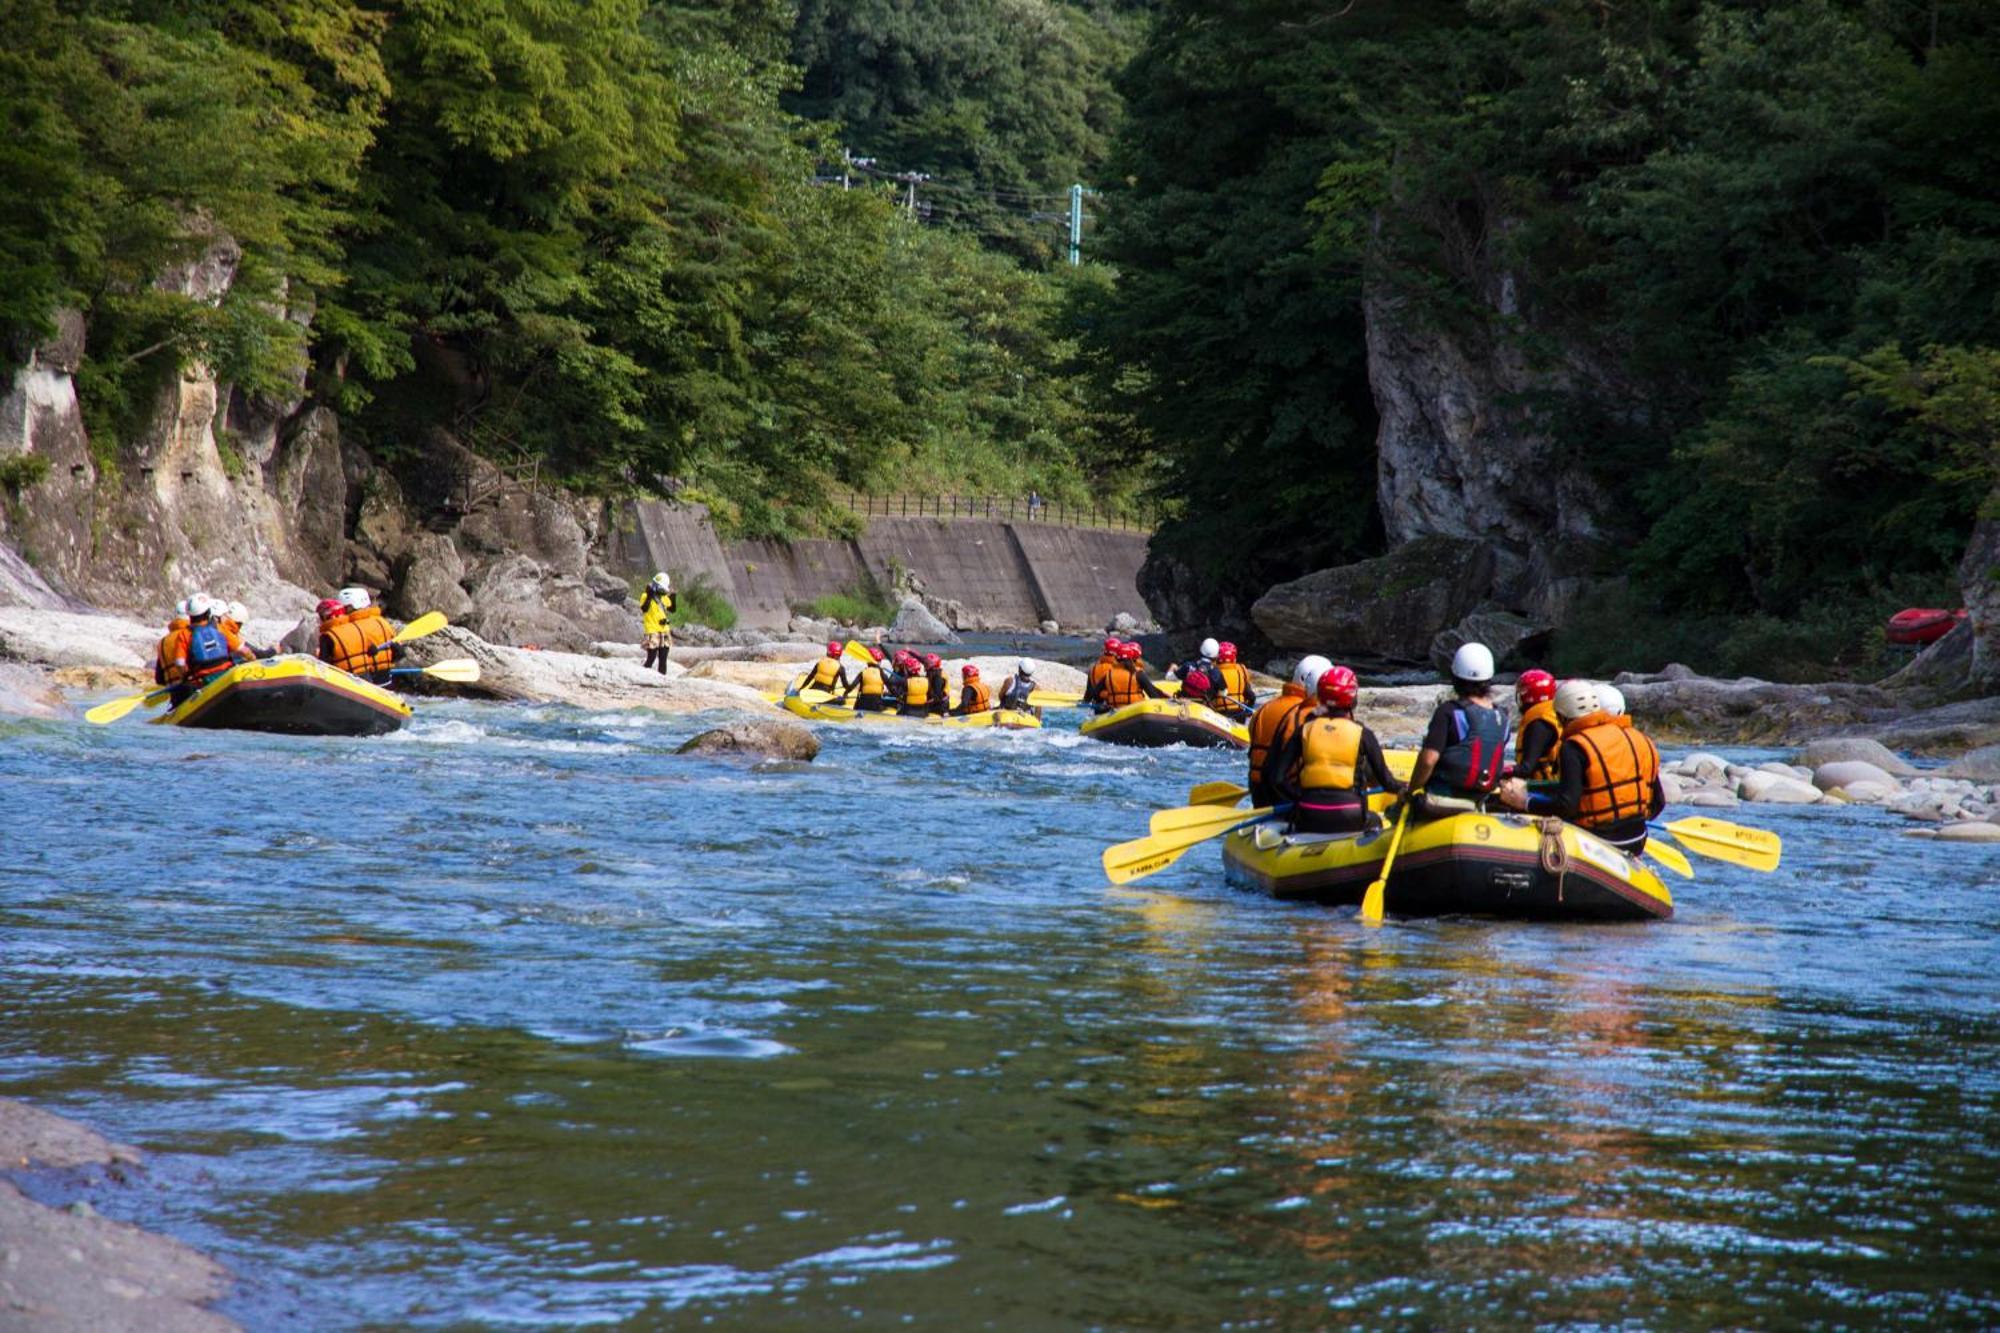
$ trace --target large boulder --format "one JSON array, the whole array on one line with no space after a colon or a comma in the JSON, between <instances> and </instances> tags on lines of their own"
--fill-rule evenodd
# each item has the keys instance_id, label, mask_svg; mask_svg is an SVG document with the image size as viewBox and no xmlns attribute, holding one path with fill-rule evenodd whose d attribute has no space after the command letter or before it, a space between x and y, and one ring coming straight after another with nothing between
<instances>
[{"instance_id":1,"label":"large boulder","mask_svg":"<svg viewBox=\"0 0 2000 1333\"><path fill-rule=\"evenodd\" d=\"M67 712L62 695L41 669L12 663L0 663L0 715L47 720L63 716Z\"/></svg>"},{"instance_id":2,"label":"large boulder","mask_svg":"<svg viewBox=\"0 0 2000 1333\"><path fill-rule=\"evenodd\" d=\"M1656 739L1693 743L1800 743L1811 736L1845 732L1892 717L1897 709L1894 698L1877 687L1845 684L1788 685L1747 678L1732 680L1694 678L1621 685L1631 715Z\"/></svg>"},{"instance_id":3,"label":"large boulder","mask_svg":"<svg viewBox=\"0 0 2000 1333\"><path fill-rule=\"evenodd\" d=\"M593 593L581 577L556 574L527 555L515 554L495 559L471 576L472 608L465 617L464 624L488 642L586 652L595 641L639 638L640 618L628 607L614 606Z\"/></svg>"},{"instance_id":4,"label":"large boulder","mask_svg":"<svg viewBox=\"0 0 2000 1333\"><path fill-rule=\"evenodd\" d=\"M412 619L432 611L440 611L453 620L463 620L474 608L474 602L463 585L467 570L456 544L442 535L425 532L411 539L409 552L399 564L396 592L389 606L393 614L405 619Z\"/></svg>"},{"instance_id":5,"label":"large boulder","mask_svg":"<svg viewBox=\"0 0 2000 1333\"><path fill-rule=\"evenodd\" d=\"M784 693L810 664L806 662L747 661L713 659L696 663L686 671L690 679L721 681L765 692Z\"/></svg>"},{"instance_id":6,"label":"large boulder","mask_svg":"<svg viewBox=\"0 0 2000 1333\"><path fill-rule=\"evenodd\" d=\"M1851 787L1858 783L1872 784L1888 792L1900 788L1901 784L1892 774L1874 764L1860 760L1842 760L1817 766L1813 771L1811 781L1822 792Z\"/></svg>"},{"instance_id":7,"label":"large boulder","mask_svg":"<svg viewBox=\"0 0 2000 1333\"><path fill-rule=\"evenodd\" d=\"M1378 558L1316 572L1272 588L1250 608L1259 629L1279 648L1378 658L1415 663L1425 662L1441 626L1454 626L1478 607L1493 579L1492 551L1475 542L1433 536L1409 542Z\"/></svg>"},{"instance_id":8,"label":"large boulder","mask_svg":"<svg viewBox=\"0 0 2000 1333\"><path fill-rule=\"evenodd\" d=\"M1962 701L1900 716L1880 727L1871 729L1879 740L1892 749L1920 754L1951 755L1972 748L2000 744L2000 696Z\"/></svg>"},{"instance_id":9,"label":"large boulder","mask_svg":"<svg viewBox=\"0 0 2000 1333\"><path fill-rule=\"evenodd\" d=\"M1974 749L1954 760L1940 771L1939 776L1983 782L2000 781L2000 745L1990 745Z\"/></svg>"},{"instance_id":10,"label":"large boulder","mask_svg":"<svg viewBox=\"0 0 2000 1333\"><path fill-rule=\"evenodd\" d=\"M676 752L682 754L719 755L745 755L803 762L812 761L820 751L820 742L810 729L789 721L771 719L734 722L700 733L679 747Z\"/></svg>"},{"instance_id":11,"label":"large boulder","mask_svg":"<svg viewBox=\"0 0 2000 1333\"><path fill-rule=\"evenodd\" d=\"M54 667L71 666L150 666L165 626L155 628L117 617L15 607L0 609L0 660L13 660Z\"/></svg>"},{"instance_id":12,"label":"large boulder","mask_svg":"<svg viewBox=\"0 0 2000 1333\"><path fill-rule=\"evenodd\" d=\"M507 700L563 703L588 708L645 708L668 713L692 713L724 708L769 715L770 705L758 691L719 681L694 680L687 676L663 676L635 661L621 661L557 651L537 651L491 644L462 626L454 626L408 644L408 664L425 665L450 658L470 657L481 666L481 681L471 692Z\"/></svg>"},{"instance_id":13,"label":"large boulder","mask_svg":"<svg viewBox=\"0 0 2000 1333\"><path fill-rule=\"evenodd\" d=\"M1960 584L1972 634L1969 677L1972 687L1987 694L2000 693L2000 484L1988 496L1959 568Z\"/></svg>"},{"instance_id":14,"label":"large boulder","mask_svg":"<svg viewBox=\"0 0 2000 1333\"><path fill-rule=\"evenodd\" d=\"M1822 793L1811 783L1790 775L1759 769L1746 773L1738 783L1737 794L1743 800L1758 803L1787 804L1813 804L1824 800Z\"/></svg>"},{"instance_id":15,"label":"large boulder","mask_svg":"<svg viewBox=\"0 0 2000 1333\"><path fill-rule=\"evenodd\" d=\"M1531 664L1548 649L1550 626L1510 612L1486 609L1472 612L1450 628L1439 632L1432 641L1429 661L1441 672L1448 672L1454 653L1466 642L1477 642L1489 647L1501 668L1520 668Z\"/></svg>"},{"instance_id":16,"label":"large boulder","mask_svg":"<svg viewBox=\"0 0 2000 1333\"><path fill-rule=\"evenodd\" d=\"M949 644L959 642L959 635L940 619L918 597L906 595L901 602L896 616L889 628L889 637L901 643L920 644Z\"/></svg>"},{"instance_id":17,"label":"large boulder","mask_svg":"<svg viewBox=\"0 0 2000 1333\"><path fill-rule=\"evenodd\" d=\"M1793 762L1816 770L1823 765L1846 761L1858 761L1872 764L1886 774L1900 777L1913 775L1918 771L1881 743L1865 737L1826 737L1810 741L1794 755Z\"/></svg>"}]
</instances>

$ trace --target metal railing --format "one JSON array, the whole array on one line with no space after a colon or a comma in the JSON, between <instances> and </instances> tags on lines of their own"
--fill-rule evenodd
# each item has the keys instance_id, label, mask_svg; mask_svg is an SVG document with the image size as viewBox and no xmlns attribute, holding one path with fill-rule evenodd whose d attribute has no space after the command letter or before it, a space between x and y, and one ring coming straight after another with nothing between
<instances>
[{"instance_id":1,"label":"metal railing","mask_svg":"<svg viewBox=\"0 0 2000 1333\"><path fill-rule=\"evenodd\" d=\"M998 495L917 494L865 495L850 492L835 501L861 517L899 517L1044 523L1053 525L1151 533L1155 529L1157 514L1149 507L1143 507L1135 514L1107 509L1096 504L1076 505L1042 499L1038 496Z\"/></svg>"}]
</instances>

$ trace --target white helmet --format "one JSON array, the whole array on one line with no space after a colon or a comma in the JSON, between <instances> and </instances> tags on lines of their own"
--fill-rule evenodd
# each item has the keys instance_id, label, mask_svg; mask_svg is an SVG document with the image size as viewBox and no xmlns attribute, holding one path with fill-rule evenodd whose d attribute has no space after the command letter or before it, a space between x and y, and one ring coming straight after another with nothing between
<instances>
[{"instance_id":1,"label":"white helmet","mask_svg":"<svg viewBox=\"0 0 2000 1333\"><path fill-rule=\"evenodd\" d=\"M189 616L190 610L191 598L184 597L175 604L174 611L178 617L185 618Z\"/></svg>"},{"instance_id":2,"label":"white helmet","mask_svg":"<svg viewBox=\"0 0 2000 1333\"><path fill-rule=\"evenodd\" d=\"M1587 680L1573 679L1564 682L1558 689L1554 698L1554 706L1558 716L1565 723L1602 710L1602 706L1597 687Z\"/></svg>"},{"instance_id":3,"label":"white helmet","mask_svg":"<svg viewBox=\"0 0 2000 1333\"><path fill-rule=\"evenodd\" d=\"M671 592L671 581L670 574L662 569L655 574L649 586L660 592Z\"/></svg>"},{"instance_id":4,"label":"white helmet","mask_svg":"<svg viewBox=\"0 0 2000 1333\"><path fill-rule=\"evenodd\" d=\"M239 601L230 603L226 611L228 618L239 625L244 624L249 618L247 606Z\"/></svg>"},{"instance_id":5,"label":"white helmet","mask_svg":"<svg viewBox=\"0 0 2000 1333\"><path fill-rule=\"evenodd\" d=\"M217 609L216 603L205 594L197 593L188 598L187 604L189 619L197 619L211 616Z\"/></svg>"},{"instance_id":6,"label":"white helmet","mask_svg":"<svg viewBox=\"0 0 2000 1333\"><path fill-rule=\"evenodd\" d=\"M1199 646L1199 654L1203 659L1214 660L1219 656L1220 648L1218 641L1211 637L1203 640Z\"/></svg>"},{"instance_id":7,"label":"white helmet","mask_svg":"<svg viewBox=\"0 0 2000 1333\"><path fill-rule=\"evenodd\" d=\"M1295 668L1292 678L1294 682L1302 687L1309 699L1315 697L1320 677L1333 666L1329 658L1314 654L1302 658Z\"/></svg>"},{"instance_id":8,"label":"white helmet","mask_svg":"<svg viewBox=\"0 0 2000 1333\"><path fill-rule=\"evenodd\" d=\"M1023 658L1017 661L1016 668L1016 674L1021 677L1033 677L1033 663L1028 659Z\"/></svg>"},{"instance_id":9,"label":"white helmet","mask_svg":"<svg viewBox=\"0 0 2000 1333\"><path fill-rule=\"evenodd\" d=\"M1493 654L1487 646L1476 642L1467 642L1460 647L1454 655L1451 665L1451 674L1454 679L1474 683L1483 683L1491 680L1494 676L1495 666Z\"/></svg>"},{"instance_id":10,"label":"white helmet","mask_svg":"<svg viewBox=\"0 0 2000 1333\"><path fill-rule=\"evenodd\" d=\"M1616 716L1626 713L1626 703L1621 691L1611 684L1599 683L1595 687L1600 707L1607 713Z\"/></svg>"},{"instance_id":11,"label":"white helmet","mask_svg":"<svg viewBox=\"0 0 2000 1333\"><path fill-rule=\"evenodd\" d=\"M351 586L340 589L335 598L350 610L358 610L366 608L371 605L371 598L367 590L358 586Z\"/></svg>"}]
</instances>

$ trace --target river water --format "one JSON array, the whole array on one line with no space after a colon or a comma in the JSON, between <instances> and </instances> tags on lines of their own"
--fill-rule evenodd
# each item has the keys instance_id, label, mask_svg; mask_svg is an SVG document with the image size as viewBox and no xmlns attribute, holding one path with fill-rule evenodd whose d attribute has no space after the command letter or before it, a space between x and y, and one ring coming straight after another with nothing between
<instances>
[{"instance_id":1,"label":"river water","mask_svg":"<svg viewBox=\"0 0 2000 1333\"><path fill-rule=\"evenodd\" d=\"M1989 849L1912 841L1872 810L1754 811L1788 840L1784 870L1765 877L1704 860L1669 923L1569 928L1453 919L1365 928L1350 913L1275 903L1225 886L1210 848L1129 890L1103 885L1096 857L1198 781L1236 775L1233 755L1114 750L1058 729L1013 735L829 728L818 763L768 770L672 756L697 719L446 702L387 740L305 740L124 725L6 724L0 735L8 853L0 881L0 1091L76 1116L153 1154L135 1182L31 1186L179 1236L222 1258L241 1279L222 1309L253 1328L707 1322L738 1327L1307 1328L1328 1325L1885 1323L1991 1325L2000 1320L2000 862Z\"/></svg>"}]
</instances>

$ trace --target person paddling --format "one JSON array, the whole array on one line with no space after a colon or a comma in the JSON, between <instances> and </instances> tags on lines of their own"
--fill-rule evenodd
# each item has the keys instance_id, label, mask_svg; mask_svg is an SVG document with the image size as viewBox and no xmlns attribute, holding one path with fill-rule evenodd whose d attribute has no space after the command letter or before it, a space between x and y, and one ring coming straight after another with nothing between
<instances>
[{"instance_id":1,"label":"person paddling","mask_svg":"<svg viewBox=\"0 0 2000 1333\"><path fill-rule=\"evenodd\" d=\"M163 635L157 643L154 682L156 686L166 686L178 683L183 672L177 664L181 637L188 630L190 598L183 598L176 605Z\"/></svg>"},{"instance_id":2,"label":"person paddling","mask_svg":"<svg viewBox=\"0 0 2000 1333\"><path fill-rule=\"evenodd\" d=\"M953 715L964 716L990 711L995 707L991 687L982 682L979 668L975 664L967 663L961 669L962 684L958 702L952 710Z\"/></svg>"},{"instance_id":3,"label":"person paddling","mask_svg":"<svg viewBox=\"0 0 2000 1333\"><path fill-rule=\"evenodd\" d=\"M801 694L808 689L822 691L830 695L844 695L849 692L852 683L844 665L844 648L840 642L828 641L825 656L815 662L796 684L795 690Z\"/></svg>"},{"instance_id":4,"label":"person paddling","mask_svg":"<svg viewBox=\"0 0 2000 1333\"><path fill-rule=\"evenodd\" d=\"M1114 664L1103 676L1093 680L1084 693L1083 704L1101 713L1127 706L1147 698L1163 698L1168 697L1146 675L1142 667L1140 646L1136 643L1120 642L1117 647Z\"/></svg>"},{"instance_id":5,"label":"person paddling","mask_svg":"<svg viewBox=\"0 0 2000 1333\"><path fill-rule=\"evenodd\" d=\"M1515 758L1508 775L1533 783L1551 782L1557 777L1557 753L1560 742L1560 723L1553 704L1557 683L1552 674L1541 668L1522 672L1516 683L1516 702L1521 711L1514 747Z\"/></svg>"},{"instance_id":6,"label":"person paddling","mask_svg":"<svg viewBox=\"0 0 2000 1333\"><path fill-rule=\"evenodd\" d=\"M1222 710L1232 716L1240 717L1249 714L1257 705L1257 699L1248 668L1239 663L1237 645L1223 640L1218 646L1215 669L1220 689L1215 697Z\"/></svg>"},{"instance_id":7,"label":"person paddling","mask_svg":"<svg viewBox=\"0 0 2000 1333\"><path fill-rule=\"evenodd\" d=\"M1277 775L1271 764L1273 755L1283 748L1315 708L1319 680L1332 664L1323 656L1310 655L1300 660L1280 694L1260 706L1249 722L1248 785L1252 807L1272 805L1277 800L1270 777Z\"/></svg>"},{"instance_id":8,"label":"person paddling","mask_svg":"<svg viewBox=\"0 0 2000 1333\"><path fill-rule=\"evenodd\" d=\"M217 603L204 594L196 594L189 599L188 627L177 635L173 664L179 674L171 702L176 706L209 681L233 667L237 662L254 660L239 638L216 618Z\"/></svg>"},{"instance_id":9,"label":"person paddling","mask_svg":"<svg viewBox=\"0 0 2000 1333\"><path fill-rule=\"evenodd\" d=\"M1494 658L1489 648L1474 641L1460 646L1451 663L1453 697L1440 704L1432 715L1408 787L1426 796L1412 811L1421 818L1459 812L1427 805L1430 797L1482 804L1496 787L1504 762L1508 731L1506 712L1495 705L1492 693Z\"/></svg>"},{"instance_id":10,"label":"person paddling","mask_svg":"<svg viewBox=\"0 0 2000 1333\"><path fill-rule=\"evenodd\" d=\"M856 672L842 691L841 699L843 703L852 695L852 705L857 711L876 712L890 711L894 702L891 676L884 651L879 647L871 647L871 659Z\"/></svg>"},{"instance_id":11,"label":"person paddling","mask_svg":"<svg viewBox=\"0 0 2000 1333\"><path fill-rule=\"evenodd\" d=\"M670 574L663 570L656 573L645 589L641 600L642 642L646 655L643 665L648 668L657 667L659 674L666 674L672 642L672 614L675 608L675 600L671 590Z\"/></svg>"},{"instance_id":12,"label":"person paddling","mask_svg":"<svg viewBox=\"0 0 2000 1333\"><path fill-rule=\"evenodd\" d=\"M1559 762L1559 784L1555 793L1529 792L1526 783L1516 778L1502 791L1502 800L1511 808L1537 814L1554 814L1637 856L1646 849L1649 821L1663 812L1666 802L1657 746L1625 716L1606 710L1599 688L1587 681L1565 681L1554 696L1554 708L1563 725Z\"/></svg>"},{"instance_id":13,"label":"person paddling","mask_svg":"<svg viewBox=\"0 0 2000 1333\"><path fill-rule=\"evenodd\" d=\"M1033 677L1034 664L1031 660L1024 658L1017 661L1014 673L1003 681L999 697L999 706L1005 710L1030 712L1039 719L1043 711L1032 703L1032 696L1037 687Z\"/></svg>"},{"instance_id":14,"label":"person paddling","mask_svg":"<svg viewBox=\"0 0 2000 1333\"><path fill-rule=\"evenodd\" d=\"M944 674L942 658L935 654L927 654L923 660L924 679L926 684L926 703L923 711L940 716L947 715L950 707L948 682ZM909 706L906 698L906 711L917 711Z\"/></svg>"},{"instance_id":15,"label":"person paddling","mask_svg":"<svg viewBox=\"0 0 2000 1333\"><path fill-rule=\"evenodd\" d=\"M1358 833L1369 825L1368 791L1379 788L1401 795L1404 787L1391 776L1377 736L1351 716L1358 694L1358 680L1352 669L1335 664L1320 675L1315 689L1319 707L1294 731L1271 762L1276 797L1293 803L1292 828L1300 833Z\"/></svg>"},{"instance_id":16,"label":"person paddling","mask_svg":"<svg viewBox=\"0 0 2000 1333\"><path fill-rule=\"evenodd\" d=\"M391 669L403 654L403 645L394 641L395 631L373 603L368 591L356 585L340 589L336 597L343 613L322 621L317 655L324 662L379 685L388 685L392 680Z\"/></svg>"}]
</instances>

